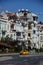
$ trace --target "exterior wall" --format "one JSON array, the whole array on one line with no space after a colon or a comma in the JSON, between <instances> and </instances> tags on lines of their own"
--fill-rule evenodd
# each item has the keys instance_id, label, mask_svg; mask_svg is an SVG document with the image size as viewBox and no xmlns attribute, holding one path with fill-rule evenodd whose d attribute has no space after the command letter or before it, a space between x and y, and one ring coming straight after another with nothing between
<instances>
[{"instance_id":1,"label":"exterior wall","mask_svg":"<svg viewBox=\"0 0 43 65\"><path fill-rule=\"evenodd\" d=\"M31 18L33 19L31 19L29 23L31 24L29 24L31 28L32 29L28 29L28 34L29 32L31 36L30 37L28 36L29 37L28 40L30 40L31 44L31 46L30 44L31 48L39 48L38 43L38 32L37 25L38 23L36 19L37 17L35 14L31 13ZM33 18L33 17L35 17L35 21ZM32 21L31 22L31 20L32 20Z\"/></svg>"},{"instance_id":2,"label":"exterior wall","mask_svg":"<svg viewBox=\"0 0 43 65\"><path fill-rule=\"evenodd\" d=\"M31 44L31 48L38 48L38 35L37 28L37 24L34 22L30 22L32 23L28 25L32 25L30 26L31 28L32 29L28 29L28 34L30 34L30 36L28 36L28 40L30 40ZM35 25L35 26L34 27L34 25Z\"/></svg>"},{"instance_id":3,"label":"exterior wall","mask_svg":"<svg viewBox=\"0 0 43 65\"><path fill-rule=\"evenodd\" d=\"M32 27L32 36L33 46L34 48L38 48L38 41L37 30L37 25L34 21L34 23ZM34 25L35 25L35 26L34 27Z\"/></svg>"},{"instance_id":4,"label":"exterior wall","mask_svg":"<svg viewBox=\"0 0 43 65\"><path fill-rule=\"evenodd\" d=\"M26 24L24 28L23 26L23 28L25 32L24 31L25 37L25 39L31 42L28 42L28 45L32 48L38 48L38 38L37 33L38 35L37 30L37 22L38 16L32 13L22 10L23 11L19 11L17 14L19 18L22 17L21 22L25 23L24 24L26 23L27 25L26 27ZM28 24L30 21L30 24L32 20L33 22L33 26L29 26L32 28L30 29L28 29ZM26 13L26 17L25 20L27 17L27 20L26 21L22 19L24 19L24 16L23 18L24 14L25 13ZM29 33L31 36L28 36ZM35 18L36 19L33 18L34 16ZM32 32L35 31L35 33ZM34 26L35 24L35 28ZM27 44L26 42L25 44Z\"/></svg>"},{"instance_id":5,"label":"exterior wall","mask_svg":"<svg viewBox=\"0 0 43 65\"><path fill-rule=\"evenodd\" d=\"M39 40L40 48L43 48L43 34L42 32L39 36Z\"/></svg>"},{"instance_id":6,"label":"exterior wall","mask_svg":"<svg viewBox=\"0 0 43 65\"><path fill-rule=\"evenodd\" d=\"M28 21L26 20L26 18L28 19L29 16L27 16L27 12L26 11L24 11L23 10L16 13L19 19L20 19L21 25L20 29L21 29L21 33L23 34L21 36L22 36L22 39L21 42L24 42L23 44L24 44L26 47L28 44L27 43L28 43L28 39L27 38L28 38ZM23 15L26 13L26 16ZM21 28L22 27L22 29ZM22 30L22 29L24 29ZM20 24L19 25L20 25Z\"/></svg>"},{"instance_id":7,"label":"exterior wall","mask_svg":"<svg viewBox=\"0 0 43 65\"><path fill-rule=\"evenodd\" d=\"M18 44L21 45L23 41L25 45L28 48L29 45L31 48L40 48L40 45L41 47L43 46L43 41L41 40L41 37L43 35L43 32L40 32L40 30L38 30L38 22L37 22L38 16L30 12L25 10L22 10L18 12L15 15L17 16L17 19L15 20L13 18L9 20L9 16L14 16L14 13L13 14L10 14L7 16L7 14L6 15L3 15L3 18L0 17L0 37L4 36L2 35L2 30L7 32L5 33L5 38L7 35L9 35L9 37L12 37L12 39L17 41L18 40ZM30 25L31 29L28 28L29 25ZM13 27L10 26L12 25ZM35 19L33 17L35 17ZM33 31L35 31L34 33ZM29 36L29 34L31 35ZM27 24L30 23L30 24ZM39 28L39 29L41 29ZM12 24L13 24L13 25ZM20 43L19 43L20 42Z\"/></svg>"},{"instance_id":8,"label":"exterior wall","mask_svg":"<svg viewBox=\"0 0 43 65\"><path fill-rule=\"evenodd\" d=\"M0 37L5 36L6 35L7 27L7 20L2 18L0 18Z\"/></svg>"},{"instance_id":9,"label":"exterior wall","mask_svg":"<svg viewBox=\"0 0 43 65\"><path fill-rule=\"evenodd\" d=\"M43 48L43 23L39 23L38 26L38 30L39 40L39 44L40 48Z\"/></svg>"}]
</instances>

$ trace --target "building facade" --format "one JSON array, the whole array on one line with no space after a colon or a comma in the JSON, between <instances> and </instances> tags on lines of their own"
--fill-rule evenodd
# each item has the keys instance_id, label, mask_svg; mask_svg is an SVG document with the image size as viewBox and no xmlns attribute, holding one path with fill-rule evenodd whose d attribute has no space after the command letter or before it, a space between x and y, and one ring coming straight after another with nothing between
<instances>
[{"instance_id":1,"label":"building facade","mask_svg":"<svg viewBox=\"0 0 43 65\"><path fill-rule=\"evenodd\" d=\"M8 13L1 15L0 16L0 38L3 37L9 36L9 38L11 38L16 41L18 45L22 46L23 50L25 47L27 49L32 48L30 49L34 48L37 48L38 49L43 46L43 40L41 40L43 35L43 28L40 26L43 26L43 25L38 23L38 16L35 14L31 12L26 9L27 10L22 9L22 10L17 11L19 12L13 13ZM41 29L41 33L40 31Z\"/></svg>"},{"instance_id":2,"label":"building facade","mask_svg":"<svg viewBox=\"0 0 43 65\"><path fill-rule=\"evenodd\" d=\"M38 33L39 45L40 48L43 48L43 22L39 22L38 25Z\"/></svg>"}]
</instances>

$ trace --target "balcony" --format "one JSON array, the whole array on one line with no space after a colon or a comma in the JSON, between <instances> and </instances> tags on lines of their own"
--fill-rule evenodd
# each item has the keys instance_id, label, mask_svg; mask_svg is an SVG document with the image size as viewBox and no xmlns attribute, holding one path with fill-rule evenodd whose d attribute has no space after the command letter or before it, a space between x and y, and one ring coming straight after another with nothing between
<instances>
[{"instance_id":1,"label":"balcony","mask_svg":"<svg viewBox=\"0 0 43 65\"><path fill-rule=\"evenodd\" d=\"M32 39L33 38L28 36L28 40Z\"/></svg>"},{"instance_id":2,"label":"balcony","mask_svg":"<svg viewBox=\"0 0 43 65\"><path fill-rule=\"evenodd\" d=\"M17 39L19 41L24 41L24 40L23 36L17 36L16 40Z\"/></svg>"},{"instance_id":3,"label":"balcony","mask_svg":"<svg viewBox=\"0 0 43 65\"><path fill-rule=\"evenodd\" d=\"M28 33L31 33L32 31L32 29L30 29L29 28Z\"/></svg>"}]
</instances>

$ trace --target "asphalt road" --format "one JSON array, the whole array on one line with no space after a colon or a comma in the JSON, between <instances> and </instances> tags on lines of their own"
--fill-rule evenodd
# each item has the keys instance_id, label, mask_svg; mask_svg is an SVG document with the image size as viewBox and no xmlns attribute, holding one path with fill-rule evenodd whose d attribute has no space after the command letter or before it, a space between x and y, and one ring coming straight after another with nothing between
<instances>
[{"instance_id":1,"label":"asphalt road","mask_svg":"<svg viewBox=\"0 0 43 65\"><path fill-rule=\"evenodd\" d=\"M13 56L1 57L0 58L0 65L43 65L43 56L23 56L17 55L13 55Z\"/></svg>"}]
</instances>

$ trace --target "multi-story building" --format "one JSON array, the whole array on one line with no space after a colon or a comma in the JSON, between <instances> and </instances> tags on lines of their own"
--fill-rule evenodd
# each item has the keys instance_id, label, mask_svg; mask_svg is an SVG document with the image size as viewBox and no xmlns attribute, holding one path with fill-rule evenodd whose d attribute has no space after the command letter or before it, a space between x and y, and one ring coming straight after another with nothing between
<instances>
[{"instance_id":1,"label":"multi-story building","mask_svg":"<svg viewBox=\"0 0 43 65\"><path fill-rule=\"evenodd\" d=\"M6 33L7 29L7 24L8 20L7 19L3 17L3 16L7 17L4 15L0 15L0 38L3 36L4 37Z\"/></svg>"},{"instance_id":2,"label":"multi-story building","mask_svg":"<svg viewBox=\"0 0 43 65\"><path fill-rule=\"evenodd\" d=\"M27 41L28 35L28 16L27 18L28 11L27 11L23 9L21 10L20 10L16 13L20 22L23 29L22 34L23 40L22 41L22 45L24 45L27 49L28 43L28 39ZM21 30L22 30L22 29L21 28Z\"/></svg>"},{"instance_id":3,"label":"multi-story building","mask_svg":"<svg viewBox=\"0 0 43 65\"><path fill-rule=\"evenodd\" d=\"M17 18L15 13L7 13L8 18L7 29L6 35L7 35L13 39L14 40L16 40L16 29L14 29L16 22L16 18Z\"/></svg>"},{"instance_id":4,"label":"multi-story building","mask_svg":"<svg viewBox=\"0 0 43 65\"><path fill-rule=\"evenodd\" d=\"M38 32L37 29L38 17L36 14L30 12L26 9L27 10L21 9L23 10L18 10L20 11L16 13L21 22L22 23L25 36L26 40L25 41L25 47L26 45L28 49L28 47L34 48L32 47L37 48L38 48L38 35L37 37Z\"/></svg>"},{"instance_id":5,"label":"multi-story building","mask_svg":"<svg viewBox=\"0 0 43 65\"><path fill-rule=\"evenodd\" d=\"M34 48L38 48L38 34L37 36L38 32L37 26L38 22L38 16L37 15L32 13L33 20L32 29L32 39Z\"/></svg>"},{"instance_id":6,"label":"multi-story building","mask_svg":"<svg viewBox=\"0 0 43 65\"><path fill-rule=\"evenodd\" d=\"M39 26L42 26L43 25L38 23L38 16L35 14L28 11L27 9L25 11L24 9L20 10L18 12L15 13L6 13L6 14L0 15L0 37L4 36L3 37L6 37L7 35L17 42L18 45L21 45L27 49L30 47L30 48L40 48L40 46L42 47L43 45L41 46L41 44L43 44L43 41L40 41L41 39L40 37L41 37L41 35L43 34L43 32L41 32L39 31L40 28L42 30L42 27L41 28ZM40 32L40 33L39 32Z\"/></svg>"},{"instance_id":7,"label":"multi-story building","mask_svg":"<svg viewBox=\"0 0 43 65\"><path fill-rule=\"evenodd\" d=\"M43 48L43 22L39 22L38 25L38 36L39 42L38 40L39 46L39 48Z\"/></svg>"}]
</instances>

